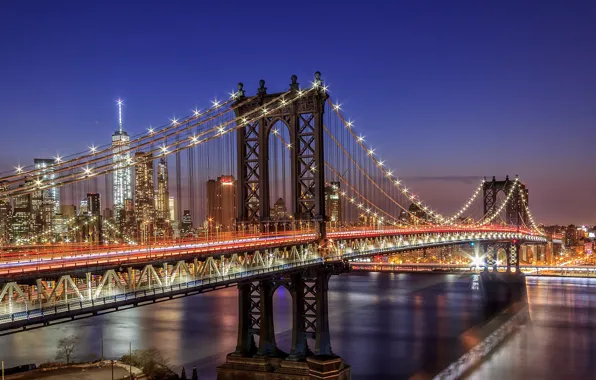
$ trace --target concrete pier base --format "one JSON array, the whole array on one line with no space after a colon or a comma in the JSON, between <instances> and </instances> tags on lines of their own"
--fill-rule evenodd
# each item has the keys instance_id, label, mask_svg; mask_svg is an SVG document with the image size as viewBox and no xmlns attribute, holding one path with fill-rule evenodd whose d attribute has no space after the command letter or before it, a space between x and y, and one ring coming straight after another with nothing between
<instances>
[{"instance_id":1,"label":"concrete pier base","mask_svg":"<svg viewBox=\"0 0 596 380\"><path fill-rule=\"evenodd\" d=\"M489 314L493 314L499 312L510 305L515 302L527 302L525 275L520 272L491 272L485 271L480 274L480 284L482 292L484 306Z\"/></svg>"},{"instance_id":2,"label":"concrete pier base","mask_svg":"<svg viewBox=\"0 0 596 380\"><path fill-rule=\"evenodd\" d=\"M265 358L243 357L228 355L225 363L217 368L217 380L319 380L323 379L328 380L350 380L351 376L350 367L340 357L332 356L315 356L309 357L304 361L283 360L278 358Z\"/></svg>"}]
</instances>

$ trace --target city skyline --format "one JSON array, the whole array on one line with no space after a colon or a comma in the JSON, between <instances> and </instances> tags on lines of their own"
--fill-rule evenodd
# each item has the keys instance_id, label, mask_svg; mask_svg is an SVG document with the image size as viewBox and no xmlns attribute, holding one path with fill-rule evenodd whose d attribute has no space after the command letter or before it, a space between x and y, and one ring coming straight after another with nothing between
<instances>
[{"instance_id":1,"label":"city skyline","mask_svg":"<svg viewBox=\"0 0 596 380\"><path fill-rule=\"evenodd\" d=\"M192 0L128 2L30 1L6 0L0 13L0 41L5 59L0 60L0 318L2 378L118 378L252 380L490 378L533 379L592 378L596 372L591 317L596 311L596 181L590 158L596 136L596 0L402 1L197 2Z\"/></svg>"},{"instance_id":2,"label":"city skyline","mask_svg":"<svg viewBox=\"0 0 596 380\"><path fill-rule=\"evenodd\" d=\"M240 80L250 94L255 92L262 77L272 91L288 88L288 73L297 73L299 83L307 87L315 70L321 70L331 95L355 121L355 129L363 134L404 181L429 203L448 214L473 190L473 178L520 174L530 189L541 189L531 196L536 219L547 224L595 224L596 202L591 190L596 184L594 176L582 166L594 135L594 76L590 74L595 61L593 25L589 24L590 3L586 1L571 9L562 5L536 6L508 2L477 12L480 5L468 4L457 13L448 5L386 5L357 12L353 6L312 5L338 38L312 45L309 59L276 47L279 60L262 62L262 66L238 64L238 57L249 63L260 48L255 42L223 52L214 41L205 47L219 53L212 61L194 55L184 58L184 65L168 63L173 59L151 61L140 57L167 55L174 36L176 47L188 46L211 27L225 42L268 14L266 3L262 8L239 4L228 11L230 22L220 29L209 20L208 13L224 11L215 3L199 15L199 27L182 34L187 26L181 25L173 32L154 23L128 22L136 7L125 3L117 15L107 10L61 5L30 10L21 45L5 44L12 59L0 63L3 71L15 74L5 80L7 91L0 92L0 125L18 127L5 130L6 148L0 155L0 167L5 171L36 158L78 152L93 144L107 144L117 124L113 101L122 96L127 108L125 128L131 135L144 132L149 127L167 123L170 117L187 115L195 106L205 108L215 98L224 99ZM192 4L164 10L149 6L141 11L148 20L179 15L195 8ZM40 37L37 19L46 11L55 15L49 22L60 26ZM16 26L9 14L22 11L22 5L14 4L7 8L2 36L9 36ZM295 40L294 31L287 30L271 38L273 47ZM32 130L26 144L34 154L17 148L22 127ZM113 21L111 29L95 28L99 19ZM75 61L54 52L78 50ZM512 11L520 16L505 26L500 23ZM93 48L81 43L92 32L96 40ZM43 58L47 64L31 66L34 57ZM363 25L357 36L348 26L353 24ZM312 18L305 10L293 17ZM300 39L313 31L301 31ZM114 38L125 33L127 39ZM63 78L58 86L54 78Z\"/></svg>"}]
</instances>

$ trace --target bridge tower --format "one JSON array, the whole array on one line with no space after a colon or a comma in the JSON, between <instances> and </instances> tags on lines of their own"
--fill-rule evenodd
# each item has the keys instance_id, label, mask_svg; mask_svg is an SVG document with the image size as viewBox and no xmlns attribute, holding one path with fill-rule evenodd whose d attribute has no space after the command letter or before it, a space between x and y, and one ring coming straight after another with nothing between
<instances>
[{"instance_id":1,"label":"bridge tower","mask_svg":"<svg viewBox=\"0 0 596 380\"><path fill-rule=\"evenodd\" d=\"M528 190L525 184L518 183L519 190L512 189L516 182L506 176L505 180L497 181L493 175L492 181L485 181L483 185L483 193L484 215L491 215L498 211L498 196L500 192L506 197L511 191L511 197L505 208L505 223L519 228L528 225L529 217L528 218L526 207L524 207L524 197L526 202L528 201ZM513 241L512 243L506 244L503 247L507 253L507 271L510 271L511 266L515 266L519 270L519 263L521 248L519 242ZM496 257L499 246L490 246L485 244L485 249L487 253L486 260L486 269L489 266L496 268L497 257Z\"/></svg>"},{"instance_id":2,"label":"bridge tower","mask_svg":"<svg viewBox=\"0 0 596 380\"><path fill-rule=\"evenodd\" d=\"M237 117L242 117L260 107L273 101L271 112L258 111L263 116L255 121L244 126L237 130L237 197L238 223L257 224L263 229L263 225L270 221L270 212L269 135L274 125L280 121L288 127L291 147L290 174L292 208L289 212L295 220L310 221L314 222L319 239L324 239L326 234L325 223L325 195L323 129L323 118L327 96L319 72L315 72L313 91L304 91L304 95L284 107L279 107L281 100L274 101L284 93L267 93L264 80L260 81L256 96L246 97L242 83L238 84L238 96L235 104ZM296 75L293 75L287 97L293 99L301 92Z\"/></svg>"},{"instance_id":3,"label":"bridge tower","mask_svg":"<svg viewBox=\"0 0 596 380\"><path fill-rule=\"evenodd\" d=\"M506 176L505 180L499 181L493 176L492 181L485 181L483 185L483 200L484 207L483 209L484 215L488 215L497 211L497 204L499 192L505 196L509 193L514 185L514 181L510 180L509 176ZM511 225L520 227L528 223L528 217L526 209L523 205L523 201L519 191L512 190L511 199L507 204L505 208L505 223ZM518 186L525 195L526 203L528 199L528 188L523 184L519 183Z\"/></svg>"}]
</instances>

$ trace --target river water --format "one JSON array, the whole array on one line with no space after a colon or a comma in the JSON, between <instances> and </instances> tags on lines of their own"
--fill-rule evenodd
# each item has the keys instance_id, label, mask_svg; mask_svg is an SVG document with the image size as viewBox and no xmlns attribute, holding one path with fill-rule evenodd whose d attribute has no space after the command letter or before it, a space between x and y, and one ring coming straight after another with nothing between
<instances>
[{"instance_id":1,"label":"river water","mask_svg":"<svg viewBox=\"0 0 596 380\"><path fill-rule=\"evenodd\" d=\"M485 319L479 292L475 289L472 275L366 273L356 272L331 278L329 300L331 333L333 350L352 366L352 378L357 379L398 379L436 372L460 356L463 350L459 337L462 333ZM130 342L133 349L157 347L177 369L183 364L188 371L195 365L199 370L201 380L215 378L215 367L225 361L225 355L235 349L237 334L237 297L235 287L218 291L117 312L105 315L0 337L0 356L6 366L54 360L56 342L63 336L76 334L80 339L76 358L83 360L101 356L102 345L105 357L117 357L128 351ZM504 363L525 347L532 347L534 354L548 361L560 352L567 362L560 365L576 367L578 375L594 368L595 349L596 283L592 280L578 280L566 279L553 281L529 279L533 318L567 337L562 342L547 334L550 340L533 343L530 330L526 329L504 344L478 372L486 374L504 373ZM274 302L276 335L278 346L288 352L291 340L291 302L289 293L281 288L276 292ZM550 378L531 375L542 374L537 365L526 364L526 378ZM552 321L549 307L558 312ZM578 332L573 329L575 322L580 323ZM509 380L517 377L508 375Z\"/></svg>"}]
</instances>

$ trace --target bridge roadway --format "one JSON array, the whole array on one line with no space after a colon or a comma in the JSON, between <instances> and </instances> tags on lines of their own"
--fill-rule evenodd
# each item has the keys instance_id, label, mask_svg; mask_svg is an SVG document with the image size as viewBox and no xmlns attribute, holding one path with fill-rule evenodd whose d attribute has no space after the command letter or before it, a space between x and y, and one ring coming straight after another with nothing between
<instances>
[{"instance_id":1,"label":"bridge roadway","mask_svg":"<svg viewBox=\"0 0 596 380\"><path fill-rule=\"evenodd\" d=\"M104 269L108 267L116 267L137 262L157 262L199 255L206 257L275 247L280 248L294 245L315 243L315 231L292 231L294 232L270 233L255 235L244 235L228 233L222 239L199 239L192 241L173 242L169 244L129 246L93 246L85 248L65 246L50 250L43 245L39 251L34 247L15 253L5 252L0 260L0 283L26 277L31 273L37 277L42 273L71 273L82 268L97 267ZM496 234L493 240L510 238L508 236L518 231L514 228L498 226L469 228L440 228L376 229L356 228L332 231L327 234L329 240L351 240L392 236L409 237L413 235L423 235L423 240L433 235L441 234L441 241L449 244L450 238L455 238L462 234L491 233ZM529 231L519 230L523 234L536 237L535 242L542 242L542 238Z\"/></svg>"},{"instance_id":2,"label":"bridge roadway","mask_svg":"<svg viewBox=\"0 0 596 380\"><path fill-rule=\"evenodd\" d=\"M450 264L422 263L413 263L397 264L378 262L357 262L351 262L351 270L370 272L428 272L451 273L478 273L485 268L472 265ZM537 276L546 276L550 277L554 276L569 277L596 277L596 266L542 265L534 265L520 264L520 271L526 275ZM496 269L502 272L506 271L506 266L500 264Z\"/></svg>"},{"instance_id":3,"label":"bridge roadway","mask_svg":"<svg viewBox=\"0 0 596 380\"><path fill-rule=\"evenodd\" d=\"M314 266L331 265L362 257L472 242L492 242L518 240L525 243L544 244L547 239L527 231L504 227L487 226L482 228L349 230L328 232L328 248L320 249L313 233L263 236L210 242L192 243L156 249L140 247L125 251L99 251L85 254L4 262L0 264L0 279L3 283L0 293L0 333L5 334L27 328L40 327L56 321L65 321L171 299L226 287L238 283L280 276Z\"/></svg>"}]
</instances>

